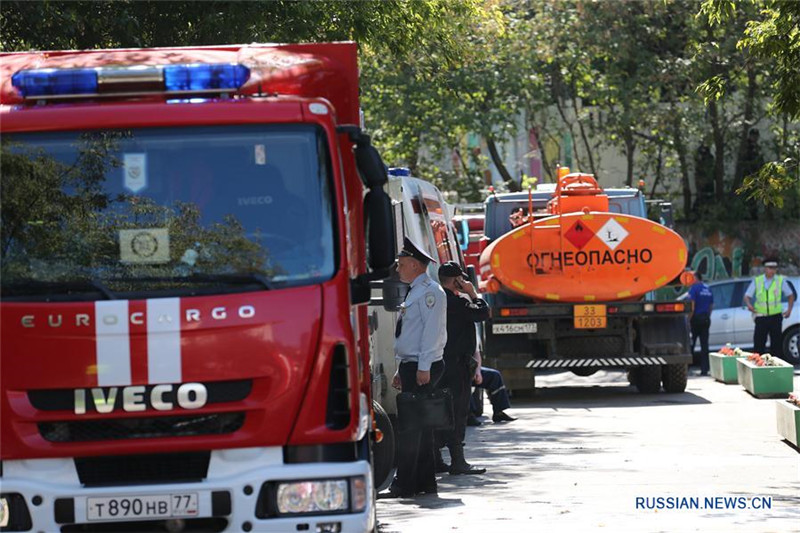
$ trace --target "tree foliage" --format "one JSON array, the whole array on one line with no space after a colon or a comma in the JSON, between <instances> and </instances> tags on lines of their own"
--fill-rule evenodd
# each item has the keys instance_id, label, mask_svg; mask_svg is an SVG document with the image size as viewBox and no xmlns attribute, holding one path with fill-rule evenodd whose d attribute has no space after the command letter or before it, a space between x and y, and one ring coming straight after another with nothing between
<instances>
[{"instance_id":1,"label":"tree foliage","mask_svg":"<svg viewBox=\"0 0 800 533\"><path fill-rule=\"evenodd\" d=\"M795 124L800 113L800 2L785 0L644 0L635 2L464 0L267 1L263 2L191 1L45 1L39 2L7 1L0 3L0 46L3 50L165 46L251 42L285 42L355 40L361 44L362 99L367 125L389 164L409 165L415 173L470 201L478 200L492 166L511 187L525 178L525 156L508 168L505 150L522 131L533 133L541 143L569 155L581 170L597 173L603 183L603 156L613 149L626 157L624 182L630 184L647 175L649 192L673 198L686 218L699 211L709 218L800 218L800 192L797 185L798 129ZM543 149L541 181L551 180L560 159Z\"/></svg>"}]
</instances>

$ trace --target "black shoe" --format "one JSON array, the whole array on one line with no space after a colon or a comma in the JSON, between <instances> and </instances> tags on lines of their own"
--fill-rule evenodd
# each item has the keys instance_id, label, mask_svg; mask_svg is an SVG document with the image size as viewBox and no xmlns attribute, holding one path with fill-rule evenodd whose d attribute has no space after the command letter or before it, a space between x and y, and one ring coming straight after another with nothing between
<instances>
[{"instance_id":1,"label":"black shoe","mask_svg":"<svg viewBox=\"0 0 800 533\"><path fill-rule=\"evenodd\" d=\"M438 489L436 485L432 485L432 486L419 490L415 493L418 495L438 495Z\"/></svg>"},{"instance_id":2,"label":"black shoe","mask_svg":"<svg viewBox=\"0 0 800 533\"><path fill-rule=\"evenodd\" d=\"M389 488L387 492L378 494L377 497L378 499L401 498L412 498L415 496L413 491L406 490L393 483Z\"/></svg>"},{"instance_id":3,"label":"black shoe","mask_svg":"<svg viewBox=\"0 0 800 533\"><path fill-rule=\"evenodd\" d=\"M700 376L708 376L709 374L709 372L707 371L701 371Z\"/></svg>"},{"instance_id":4,"label":"black shoe","mask_svg":"<svg viewBox=\"0 0 800 533\"><path fill-rule=\"evenodd\" d=\"M457 465L452 466L449 471L450 475L478 475L486 473L486 468L481 468L475 467L465 462L463 464Z\"/></svg>"},{"instance_id":5,"label":"black shoe","mask_svg":"<svg viewBox=\"0 0 800 533\"><path fill-rule=\"evenodd\" d=\"M469 416L467 420L467 426L477 427L482 425L482 422L477 419L477 418L473 416Z\"/></svg>"},{"instance_id":6,"label":"black shoe","mask_svg":"<svg viewBox=\"0 0 800 533\"><path fill-rule=\"evenodd\" d=\"M516 418L512 417L505 413L506 412L501 411L494 414L491 420L496 423L507 422L511 422L516 420Z\"/></svg>"}]
</instances>

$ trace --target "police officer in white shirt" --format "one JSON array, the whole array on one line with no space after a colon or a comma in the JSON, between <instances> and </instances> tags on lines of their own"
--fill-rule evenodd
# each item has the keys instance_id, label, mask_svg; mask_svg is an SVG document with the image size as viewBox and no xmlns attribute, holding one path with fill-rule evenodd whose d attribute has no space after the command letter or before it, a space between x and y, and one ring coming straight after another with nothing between
<instances>
[{"instance_id":1,"label":"police officer in white shirt","mask_svg":"<svg viewBox=\"0 0 800 533\"><path fill-rule=\"evenodd\" d=\"M405 238L403 250L398 255L397 271L402 282L410 283L410 289L401 307L396 328L395 352L399 367L393 379L393 386L405 392L431 392L444 373L443 353L447 338L446 321L446 296L440 285L427 275L427 265L435 260L409 239ZM433 430L406 429L398 432L398 463L397 474L390 489L390 497L412 497L417 494L436 493L436 488Z\"/></svg>"}]
</instances>

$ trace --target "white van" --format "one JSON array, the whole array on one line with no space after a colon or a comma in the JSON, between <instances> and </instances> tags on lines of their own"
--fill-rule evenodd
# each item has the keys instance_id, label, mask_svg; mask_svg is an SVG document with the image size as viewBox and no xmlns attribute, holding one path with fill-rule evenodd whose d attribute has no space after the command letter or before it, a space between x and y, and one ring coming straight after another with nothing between
<instances>
[{"instance_id":1,"label":"white van","mask_svg":"<svg viewBox=\"0 0 800 533\"><path fill-rule=\"evenodd\" d=\"M377 488L386 484L393 464L395 439L390 419L397 415L395 396L400 392L391 387L392 378L396 370L394 354L394 335L397 316L395 309L403 300L409 285L400 282L395 272L388 280L375 283L369 309L371 366L373 400L379 405L375 407L377 425L383 434L383 440L374 447L375 483ZM438 267L446 261L455 261L464 264L451 217L451 210L438 189L428 182L412 177L406 168L391 168L389 172L388 193L392 200L395 216L397 250L402 249L403 238L408 237L438 262L429 264L428 274L438 281Z\"/></svg>"}]
</instances>

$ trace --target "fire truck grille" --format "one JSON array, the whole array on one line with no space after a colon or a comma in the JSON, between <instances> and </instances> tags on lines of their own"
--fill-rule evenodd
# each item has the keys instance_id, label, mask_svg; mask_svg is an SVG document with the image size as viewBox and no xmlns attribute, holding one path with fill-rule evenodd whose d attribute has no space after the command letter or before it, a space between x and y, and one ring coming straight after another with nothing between
<instances>
[{"instance_id":1,"label":"fire truck grille","mask_svg":"<svg viewBox=\"0 0 800 533\"><path fill-rule=\"evenodd\" d=\"M53 422L38 423L40 433L46 441L60 443L131 439L229 434L241 429L245 419L245 413L215 413L199 415L164 417L118 419L83 421Z\"/></svg>"},{"instance_id":2,"label":"fire truck grille","mask_svg":"<svg viewBox=\"0 0 800 533\"><path fill-rule=\"evenodd\" d=\"M239 380L235 381L208 382L203 383L207 391L207 405L221 403L236 402L241 401L248 397L251 392L253 384L252 380ZM73 410L75 406L75 391L71 389L53 389L49 390L31 390L27 393L31 405L37 409L44 411ZM114 408L121 410L122 396L120 393L117 398ZM145 390L147 395L154 385L148 385ZM104 387L104 396L109 397L108 387Z\"/></svg>"},{"instance_id":3,"label":"fire truck grille","mask_svg":"<svg viewBox=\"0 0 800 533\"><path fill-rule=\"evenodd\" d=\"M81 483L85 486L97 486L124 485L137 483L194 482L203 480L207 475L210 458L210 451L198 452L120 456L108 456L75 458L75 466Z\"/></svg>"}]
</instances>

